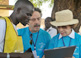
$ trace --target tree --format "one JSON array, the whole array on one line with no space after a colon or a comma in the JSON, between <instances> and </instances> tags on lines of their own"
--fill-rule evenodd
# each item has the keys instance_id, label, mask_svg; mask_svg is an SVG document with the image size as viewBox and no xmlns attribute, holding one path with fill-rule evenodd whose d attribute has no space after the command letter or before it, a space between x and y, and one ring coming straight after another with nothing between
<instances>
[{"instance_id":1,"label":"tree","mask_svg":"<svg viewBox=\"0 0 81 58\"><path fill-rule=\"evenodd\" d=\"M79 32L79 29L81 25L81 0L54 0L54 4L51 16L54 20L55 16L55 12L66 9L69 9L73 11L74 17L74 18L79 20L79 24L77 26L74 30L77 32Z\"/></svg>"},{"instance_id":2,"label":"tree","mask_svg":"<svg viewBox=\"0 0 81 58\"><path fill-rule=\"evenodd\" d=\"M35 7L40 7L43 3L50 2L49 6L51 7L53 5L54 1L55 0L28 0L32 2Z\"/></svg>"}]
</instances>

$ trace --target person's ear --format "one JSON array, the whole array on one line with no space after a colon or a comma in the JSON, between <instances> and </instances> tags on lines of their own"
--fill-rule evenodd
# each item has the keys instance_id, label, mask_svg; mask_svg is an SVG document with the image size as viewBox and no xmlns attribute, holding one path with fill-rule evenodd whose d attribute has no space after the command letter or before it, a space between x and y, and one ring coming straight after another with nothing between
<instances>
[{"instance_id":1,"label":"person's ear","mask_svg":"<svg viewBox=\"0 0 81 58\"><path fill-rule=\"evenodd\" d=\"M18 8L17 11L18 15L20 13L21 9L22 8Z\"/></svg>"}]
</instances>

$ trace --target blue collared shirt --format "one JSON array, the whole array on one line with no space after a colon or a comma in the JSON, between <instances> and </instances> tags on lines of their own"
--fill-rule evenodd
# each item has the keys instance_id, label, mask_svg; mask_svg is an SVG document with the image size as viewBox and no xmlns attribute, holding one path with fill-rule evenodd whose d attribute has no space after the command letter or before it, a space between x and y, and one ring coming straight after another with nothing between
<instances>
[{"instance_id":1,"label":"blue collared shirt","mask_svg":"<svg viewBox=\"0 0 81 58\"><path fill-rule=\"evenodd\" d=\"M41 29L39 31L39 35L38 32L34 33L32 33L32 37L35 44L36 38L37 38L36 46L37 57L38 56L40 57L38 58L42 58L42 57L44 53L44 51L43 53L44 49L48 49L48 45L50 41L51 38L49 34L47 34L49 33L45 31ZM32 32L29 31L29 27L24 28L18 30L18 35L22 36L23 44L24 48L24 52L30 48L31 48L33 52L34 49L34 45L32 45L34 44L30 45L30 39L31 41L30 34ZM38 35L38 39L37 37L37 33Z\"/></svg>"},{"instance_id":2,"label":"blue collared shirt","mask_svg":"<svg viewBox=\"0 0 81 58\"><path fill-rule=\"evenodd\" d=\"M49 45L49 49L51 49L59 47L63 47L64 45L65 43L65 45L66 47L71 46L76 46L76 48L73 55L75 58L81 58L81 36L75 32L74 31L73 29L71 33L71 34L67 36L62 37L61 34L58 34L54 37L53 38L50 42ZM63 41L64 41L64 43L63 45ZM71 41L70 42L70 40L71 40ZM62 40L62 39L63 39L63 40Z\"/></svg>"}]
</instances>

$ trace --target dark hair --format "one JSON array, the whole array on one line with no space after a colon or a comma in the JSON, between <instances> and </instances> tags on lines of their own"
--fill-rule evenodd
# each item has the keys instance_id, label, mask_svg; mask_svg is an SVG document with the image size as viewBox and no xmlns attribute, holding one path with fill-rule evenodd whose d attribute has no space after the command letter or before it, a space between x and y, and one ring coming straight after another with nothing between
<instances>
[{"instance_id":1,"label":"dark hair","mask_svg":"<svg viewBox=\"0 0 81 58\"><path fill-rule=\"evenodd\" d=\"M77 25L78 24L74 24L72 25L68 25L72 27L70 28L75 28Z\"/></svg>"},{"instance_id":2,"label":"dark hair","mask_svg":"<svg viewBox=\"0 0 81 58\"><path fill-rule=\"evenodd\" d=\"M45 21L50 20L50 21L54 21L55 20L50 17L47 17L45 20Z\"/></svg>"},{"instance_id":3,"label":"dark hair","mask_svg":"<svg viewBox=\"0 0 81 58\"><path fill-rule=\"evenodd\" d=\"M41 10L38 8L34 8L34 11L38 11L42 17L42 15Z\"/></svg>"},{"instance_id":4,"label":"dark hair","mask_svg":"<svg viewBox=\"0 0 81 58\"><path fill-rule=\"evenodd\" d=\"M17 7L22 7L23 4L26 4L31 6L34 7L32 3L30 1L26 0L17 0L17 2L15 4L14 10L15 9L19 8Z\"/></svg>"}]
</instances>

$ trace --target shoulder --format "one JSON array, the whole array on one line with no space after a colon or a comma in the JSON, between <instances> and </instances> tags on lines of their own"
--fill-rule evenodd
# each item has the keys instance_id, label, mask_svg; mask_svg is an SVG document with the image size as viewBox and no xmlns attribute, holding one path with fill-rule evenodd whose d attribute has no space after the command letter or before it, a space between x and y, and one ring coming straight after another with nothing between
<instances>
[{"instance_id":1,"label":"shoulder","mask_svg":"<svg viewBox=\"0 0 81 58\"><path fill-rule=\"evenodd\" d=\"M28 31L28 27L24 27L26 28L22 28L17 30L18 34L18 35L22 35L27 32L25 31Z\"/></svg>"},{"instance_id":2,"label":"shoulder","mask_svg":"<svg viewBox=\"0 0 81 58\"><path fill-rule=\"evenodd\" d=\"M1 19L0 20L0 28L1 36L5 36L2 34L5 34L6 26L6 21Z\"/></svg>"},{"instance_id":3,"label":"shoulder","mask_svg":"<svg viewBox=\"0 0 81 58\"><path fill-rule=\"evenodd\" d=\"M50 34L46 31L42 29L40 29L39 33L43 38L47 40L51 39L51 38Z\"/></svg>"},{"instance_id":4,"label":"shoulder","mask_svg":"<svg viewBox=\"0 0 81 58\"><path fill-rule=\"evenodd\" d=\"M0 17L0 20L5 20L5 18L4 17Z\"/></svg>"},{"instance_id":5,"label":"shoulder","mask_svg":"<svg viewBox=\"0 0 81 58\"><path fill-rule=\"evenodd\" d=\"M56 30L56 28L51 28L52 30Z\"/></svg>"},{"instance_id":6,"label":"shoulder","mask_svg":"<svg viewBox=\"0 0 81 58\"><path fill-rule=\"evenodd\" d=\"M53 44L58 41L59 35L58 33L57 35L53 37L50 41L50 44Z\"/></svg>"},{"instance_id":7,"label":"shoulder","mask_svg":"<svg viewBox=\"0 0 81 58\"><path fill-rule=\"evenodd\" d=\"M51 30L58 30L56 28L50 27Z\"/></svg>"},{"instance_id":8,"label":"shoulder","mask_svg":"<svg viewBox=\"0 0 81 58\"><path fill-rule=\"evenodd\" d=\"M6 22L5 18L1 17L0 18L0 22Z\"/></svg>"},{"instance_id":9,"label":"shoulder","mask_svg":"<svg viewBox=\"0 0 81 58\"><path fill-rule=\"evenodd\" d=\"M3 19L0 19L0 23L3 22L1 23L5 23L7 22Z\"/></svg>"},{"instance_id":10,"label":"shoulder","mask_svg":"<svg viewBox=\"0 0 81 58\"><path fill-rule=\"evenodd\" d=\"M28 29L28 27L24 27L26 28L21 28L16 31L21 31L22 30L23 31Z\"/></svg>"},{"instance_id":11,"label":"shoulder","mask_svg":"<svg viewBox=\"0 0 81 58\"><path fill-rule=\"evenodd\" d=\"M51 39L58 39L60 34L58 34Z\"/></svg>"},{"instance_id":12,"label":"shoulder","mask_svg":"<svg viewBox=\"0 0 81 58\"><path fill-rule=\"evenodd\" d=\"M56 32L58 31L54 28L53 27L52 32Z\"/></svg>"},{"instance_id":13,"label":"shoulder","mask_svg":"<svg viewBox=\"0 0 81 58\"><path fill-rule=\"evenodd\" d=\"M40 34L42 34L47 35L45 34L49 35L50 34L46 31L42 29L39 30Z\"/></svg>"},{"instance_id":14,"label":"shoulder","mask_svg":"<svg viewBox=\"0 0 81 58\"><path fill-rule=\"evenodd\" d=\"M6 21L2 19L0 19L0 24L2 27L6 26Z\"/></svg>"},{"instance_id":15,"label":"shoulder","mask_svg":"<svg viewBox=\"0 0 81 58\"><path fill-rule=\"evenodd\" d=\"M75 38L81 45L81 35L79 35L79 34L75 32Z\"/></svg>"},{"instance_id":16,"label":"shoulder","mask_svg":"<svg viewBox=\"0 0 81 58\"><path fill-rule=\"evenodd\" d=\"M81 35L79 35L79 34L75 32L75 37L78 38L80 37L81 39Z\"/></svg>"}]
</instances>

